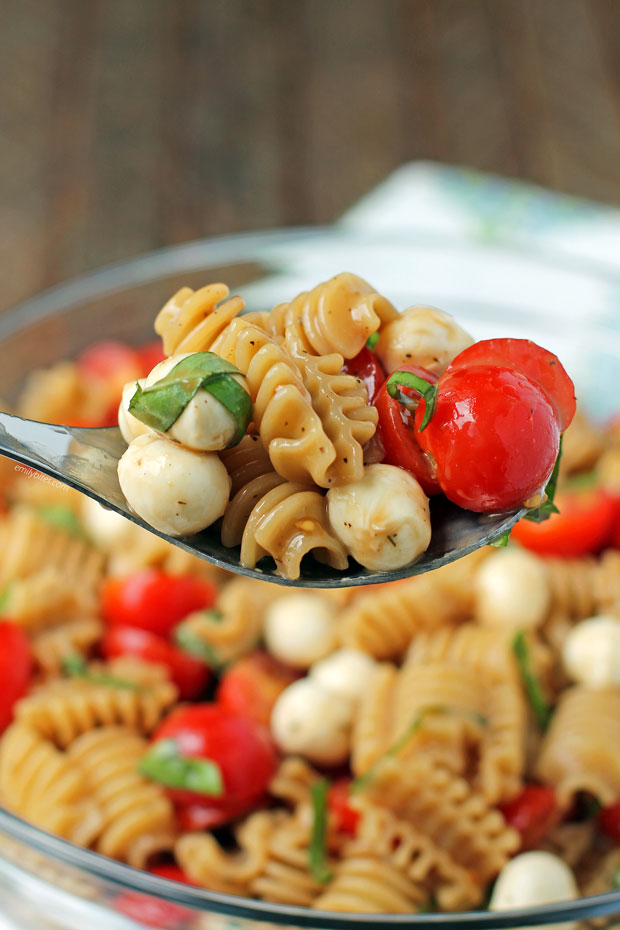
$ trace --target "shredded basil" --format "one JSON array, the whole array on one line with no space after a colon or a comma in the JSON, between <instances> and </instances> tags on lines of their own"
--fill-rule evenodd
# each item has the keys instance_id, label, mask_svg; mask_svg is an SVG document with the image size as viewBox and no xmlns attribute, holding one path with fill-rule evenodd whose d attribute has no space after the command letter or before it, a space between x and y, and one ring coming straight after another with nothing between
<instances>
[{"instance_id":1,"label":"shredded basil","mask_svg":"<svg viewBox=\"0 0 620 930\"><path fill-rule=\"evenodd\" d=\"M329 785L328 780L324 778L314 783L311 790L312 806L312 830L309 848L309 866L312 877L317 882L323 884L331 880L332 876L327 860L327 797Z\"/></svg>"},{"instance_id":2,"label":"shredded basil","mask_svg":"<svg viewBox=\"0 0 620 930\"><path fill-rule=\"evenodd\" d=\"M159 432L166 432L175 422L201 387L216 398L232 415L236 424L236 431L230 446L237 445L244 436L253 414L253 406L249 394L232 376L242 374L236 367L213 353L204 352L193 354L183 359L165 376L149 387L141 388L138 384L129 404L129 411L139 420Z\"/></svg>"},{"instance_id":3,"label":"shredded basil","mask_svg":"<svg viewBox=\"0 0 620 930\"><path fill-rule=\"evenodd\" d=\"M63 657L62 661L62 669L64 674L70 677L77 677L82 678L94 684L102 685L120 689L135 691L141 691L144 689L138 684L122 678L104 673L95 672L91 671L85 659L80 654L74 654Z\"/></svg>"},{"instance_id":4,"label":"shredded basil","mask_svg":"<svg viewBox=\"0 0 620 930\"><path fill-rule=\"evenodd\" d=\"M43 520L51 525L79 538L85 538L86 536L83 526L73 510L62 505L48 505L37 508L37 513Z\"/></svg>"},{"instance_id":5,"label":"shredded basil","mask_svg":"<svg viewBox=\"0 0 620 930\"><path fill-rule=\"evenodd\" d=\"M202 639L190 625L181 622L174 631L174 640L176 645L184 651L202 660L213 669L222 669L226 663L221 660L216 651L209 642ZM222 614L215 609L204 611L204 621L205 625L222 622Z\"/></svg>"},{"instance_id":6,"label":"shredded basil","mask_svg":"<svg viewBox=\"0 0 620 930\"><path fill-rule=\"evenodd\" d=\"M499 548L503 548L507 546L510 540L511 530L507 530L505 533L490 542L489 545L493 547Z\"/></svg>"},{"instance_id":7,"label":"shredded basil","mask_svg":"<svg viewBox=\"0 0 620 930\"><path fill-rule=\"evenodd\" d=\"M560 464L562 455L562 441L563 437L560 437L560 442L558 454L554 467L548 482L545 488L546 499L540 507L530 510L525 514L524 519L538 523L543 522L549 518L553 513L559 513L559 509L555 506L554 501L558 480Z\"/></svg>"},{"instance_id":8,"label":"shredded basil","mask_svg":"<svg viewBox=\"0 0 620 930\"><path fill-rule=\"evenodd\" d=\"M437 386L410 372L404 371L396 371L387 380L387 390L390 395L409 410L413 410L417 407L418 401L414 401L400 390L400 386L412 388L422 395L425 401L425 412L417 432L422 432L428 424L435 410L437 391Z\"/></svg>"},{"instance_id":9,"label":"shredded basil","mask_svg":"<svg viewBox=\"0 0 620 930\"><path fill-rule=\"evenodd\" d=\"M519 631L513 639L513 649L517 662L526 694L540 731L544 732L548 727L552 713L551 707L545 696L541 683L532 666L529 647L523 631Z\"/></svg>"},{"instance_id":10,"label":"shredded basil","mask_svg":"<svg viewBox=\"0 0 620 930\"><path fill-rule=\"evenodd\" d=\"M221 769L213 760L180 755L175 739L164 739L155 742L139 763L138 770L140 774L167 787L181 789L218 798L224 793L224 787Z\"/></svg>"},{"instance_id":11,"label":"shredded basil","mask_svg":"<svg viewBox=\"0 0 620 930\"><path fill-rule=\"evenodd\" d=\"M375 332L369 336L367 340L366 345L369 350L373 351L379 339L379 332Z\"/></svg>"}]
</instances>

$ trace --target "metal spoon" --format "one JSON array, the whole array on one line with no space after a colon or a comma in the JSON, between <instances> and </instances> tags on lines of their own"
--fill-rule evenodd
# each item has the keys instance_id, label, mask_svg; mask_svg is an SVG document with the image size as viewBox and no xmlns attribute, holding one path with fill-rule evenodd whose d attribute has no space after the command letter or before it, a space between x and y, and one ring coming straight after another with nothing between
<instances>
[{"instance_id":1,"label":"metal spoon","mask_svg":"<svg viewBox=\"0 0 620 930\"><path fill-rule=\"evenodd\" d=\"M41 472L85 494L140 526L188 552L229 571L286 585L309 587L345 587L390 581L433 570L499 538L508 531L525 511L496 514L480 514L463 510L442 498L433 499L431 504L432 540L429 549L412 565L391 573L369 571L352 561L347 572L339 572L311 559L305 559L300 578L295 581L277 576L272 560L264 559L267 564L250 570L239 563L239 548L226 548L221 543L217 526L191 536L175 538L156 531L130 510L120 489L117 477L117 462L127 447L118 428L87 428L52 425L0 413L0 454Z\"/></svg>"}]
</instances>

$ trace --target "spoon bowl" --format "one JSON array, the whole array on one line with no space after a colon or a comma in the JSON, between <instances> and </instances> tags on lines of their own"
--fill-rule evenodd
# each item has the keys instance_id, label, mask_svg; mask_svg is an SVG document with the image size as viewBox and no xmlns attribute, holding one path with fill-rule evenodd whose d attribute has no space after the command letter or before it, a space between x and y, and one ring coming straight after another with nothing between
<instances>
[{"instance_id":1,"label":"spoon bowl","mask_svg":"<svg viewBox=\"0 0 620 930\"><path fill-rule=\"evenodd\" d=\"M394 572L371 572L352 560L347 571L339 572L310 558L304 559L300 578L293 580L278 575L273 560L264 558L255 569L241 565L239 547L227 548L221 543L217 524L197 534L181 537L172 537L158 531L141 520L128 506L118 482L117 464L127 446L118 428L88 428L46 424L0 412L0 454L43 473L83 493L147 530L190 553L228 571L285 585L300 587L330 588L377 584L404 578L436 569L498 539L511 529L525 510L496 514L482 514L463 510L443 498L431 499L432 540L428 550L413 564Z\"/></svg>"}]
</instances>

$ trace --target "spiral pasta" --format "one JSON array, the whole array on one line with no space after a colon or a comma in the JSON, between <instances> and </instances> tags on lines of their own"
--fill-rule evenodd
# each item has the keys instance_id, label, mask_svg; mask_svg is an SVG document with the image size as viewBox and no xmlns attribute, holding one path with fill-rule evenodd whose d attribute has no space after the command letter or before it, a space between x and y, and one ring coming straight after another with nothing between
<instances>
[{"instance_id":1,"label":"spiral pasta","mask_svg":"<svg viewBox=\"0 0 620 930\"><path fill-rule=\"evenodd\" d=\"M267 474L273 470L269 457L258 435L252 434L246 434L238 445L222 451L219 455L227 470L231 479L231 499L245 486L255 479Z\"/></svg>"},{"instance_id":2,"label":"spiral pasta","mask_svg":"<svg viewBox=\"0 0 620 930\"><path fill-rule=\"evenodd\" d=\"M262 872L250 882L250 890L253 895L270 901L299 906L310 906L322 890L322 885L314 879L309 870L309 851L311 827L309 818L302 818L295 813L280 812L278 820L274 823L269 836L268 855Z\"/></svg>"},{"instance_id":3,"label":"spiral pasta","mask_svg":"<svg viewBox=\"0 0 620 930\"><path fill-rule=\"evenodd\" d=\"M209 351L214 341L224 329L244 308L243 300L238 297L229 298L229 288L224 284L216 283L205 286L194 292L190 287L182 287L162 308L155 321L155 331L162 338L164 353L169 356L186 353Z\"/></svg>"},{"instance_id":4,"label":"spiral pasta","mask_svg":"<svg viewBox=\"0 0 620 930\"><path fill-rule=\"evenodd\" d=\"M313 908L330 911L358 913L383 913L400 914L413 913L421 909L428 899L424 888L390 862L373 855L350 854L335 866L335 876L328 886L312 903Z\"/></svg>"},{"instance_id":5,"label":"spiral pasta","mask_svg":"<svg viewBox=\"0 0 620 930\"><path fill-rule=\"evenodd\" d=\"M616 550L608 550L598 559L591 558L571 559L549 558L543 560L551 593L551 603L550 614L551 618L559 616L572 620L583 619L602 610L620 606L620 553Z\"/></svg>"},{"instance_id":6,"label":"spiral pasta","mask_svg":"<svg viewBox=\"0 0 620 930\"><path fill-rule=\"evenodd\" d=\"M28 375L17 405L17 415L49 423L99 422L104 419L109 410L110 403L113 399L100 383L85 378L78 365L72 362L61 362L46 369L36 370Z\"/></svg>"},{"instance_id":7,"label":"spiral pasta","mask_svg":"<svg viewBox=\"0 0 620 930\"><path fill-rule=\"evenodd\" d=\"M35 634L31 640L31 648L33 656L38 665L49 675L58 675L62 668L63 660L70 656L79 655L83 657L89 656L94 648L101 639L104 629L103 622L96 617L71 620Z\"/></svg>"}]
</instances>

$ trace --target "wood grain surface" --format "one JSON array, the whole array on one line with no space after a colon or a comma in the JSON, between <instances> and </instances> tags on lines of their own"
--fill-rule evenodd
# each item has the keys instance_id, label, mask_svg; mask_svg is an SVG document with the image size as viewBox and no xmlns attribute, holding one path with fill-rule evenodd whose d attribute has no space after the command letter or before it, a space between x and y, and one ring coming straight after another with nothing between
<instances>
[{"instance_id":1,"label":"wood grain surface","mask_svg":"<svg viewBox=\"0 0 620 930\"><path fill-rule=\"evenodd\" d=\"M616 0L3 0L0 9L0 307L83 270L161 246L203 236L281 225L330 222L399 163L421 158L466 165L526 179L572 193L620 204L620 3Z\"/></svg>"}]
</instances>

